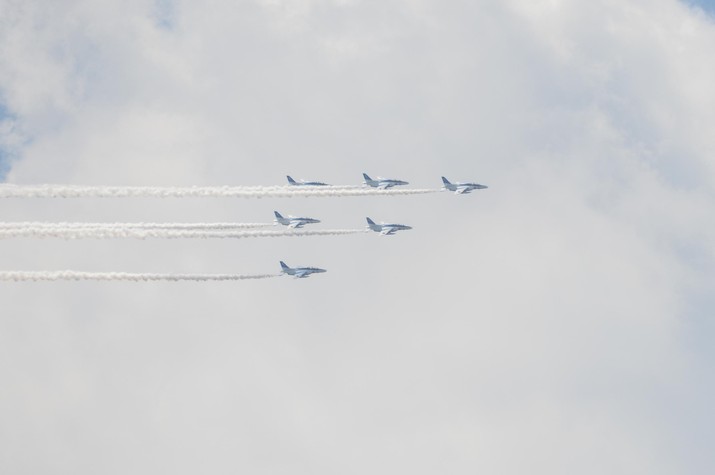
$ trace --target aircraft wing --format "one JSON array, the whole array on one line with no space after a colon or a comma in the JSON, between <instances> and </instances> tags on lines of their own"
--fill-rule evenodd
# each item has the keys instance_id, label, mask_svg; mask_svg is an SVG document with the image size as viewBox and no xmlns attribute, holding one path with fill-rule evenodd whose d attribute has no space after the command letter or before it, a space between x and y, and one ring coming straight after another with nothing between
<instances>
[{"instance_id":1,"label":"aircraft wing","mask_svg":"<svg viewBox=\"0 0 715 475\"><path fill-rule=\"evenodd\" d=\"M304 224L298 221L293 221L287 226L290 228L295 229L299 228Z\"/></svg>"},{"instance_id":2,"label":"aircraft wing","mask_svg":"<svg viewBox=\"0 0 715 475\"><path fill-rule=\"evenodd\" d=\"M377 188L381 190L385 190L388 189L391 185L388 183L380 183Z\"/></svg>"},{"instance_id":3,"label":"aircraft wing","mask_svg":"<svg viewBox=\"0 0 715 475\"><path fill-rule=\"evenodd\" d=\"M307 277L310 273L310 272L303 270L299 270L294 274L296 278L303 278Z\"/></svg>"},{"instance_id":4,"label":"aircraft wing","mask_svg":"<svg viewBox=\"0 0 715 475\"><path fill-rule=\"evenodd\" d=\"M469 193L471 191L469 187L458 187L456 191L456 193L461 194Z\"/></svg>"}]
</instances>

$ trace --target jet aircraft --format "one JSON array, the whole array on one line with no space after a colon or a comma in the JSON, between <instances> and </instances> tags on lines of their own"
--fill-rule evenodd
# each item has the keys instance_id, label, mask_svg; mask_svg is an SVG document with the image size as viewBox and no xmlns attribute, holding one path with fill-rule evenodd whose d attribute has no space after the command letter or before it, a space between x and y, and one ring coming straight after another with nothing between
<instances>
[{"instance_id":1,"label":"jet aircraft","mask_svg":"<svg viewBox=\"0 0 715 475\"><path fill-rule=\"evenodd\" d=\"M288 266L281 260L280 263L282 269L282 273L293 276L296 278L306 278L315 273L323 273L327 270L318 268L310 267L300 267L292 268Z\"/></svg>"},{"instance_id":2,"label":"jet aircraft","mask_svg":"<svg viewBox=\"0 0 715 475\"><path fill-rule=\"evenodd\" d=\"M373 231L378 232L382 235L393 235L396 231L409 230L413 228L410 226L399 224L385 224L387 223L376 224L371 218L367 217L367 221L369 229Z\"/></svg>"},{"instance_id":3,"label":"jet aircraft","mask_svg":"<svg viewBox=\"0 0 715 475\"><path fill-rule=\"evenodd\" d=\"M328 186L328 184L321 182L307 182L302 180L298 181L294 180L291 176L287 176L287 178L289 185L296 186Z\"/></svg>"},{"instance_id":4,"label":"jet aircraft","mask_svg":"<svg viewBox=\"0 0 715 475\"><path fill-rule=\"evenodd\" d=\"M320 223L320 220L312 218L304 217L298 217L290 216L286 217L282 216L279 212L275 211L274 212L275 217L274 222L276 224L280 224L295 229L302 228L306 224Z\"/></svg>"},{"instance_id":5,"label":"jet aircraft","mask_svg":"<svg viewBox=\"0 0 715 475\"><path fill-rule=\"evenodd\" d=\"M475 183L452 183L446 178L442 175L443 186L443 190L453 191L457 194L467 194L471 192L476 189L484 189L488 188L487 186Z\"/></svg>"},{"instance_id":6,"label":"jet aircraft","mask_svg":"<svg viewBox=\"0 0 715 475\"><path fill-rule=\"evenodd\" d=\"M387 179L379 177L375 179L370 178L366 173L363 173L364 180L364 184L373 187L383 190L396 186L401 185L406 185L410 183L401 180L391 179Z\"/></svg>"}]
</instances>

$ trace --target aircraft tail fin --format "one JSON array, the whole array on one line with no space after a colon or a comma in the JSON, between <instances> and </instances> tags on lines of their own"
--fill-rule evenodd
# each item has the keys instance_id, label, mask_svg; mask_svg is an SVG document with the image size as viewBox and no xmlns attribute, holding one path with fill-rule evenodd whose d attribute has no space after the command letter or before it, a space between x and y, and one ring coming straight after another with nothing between
<instances>
[{"instance_id":1,"label":"aircraft tail fin","mask_svg":"<svg viewBox=\"0 0 715 475\"><path fill-rule=\"evenodd\" d=\"M288 267L283 261L280 261L280 264L283 271L287 271L289 269L289 265Z\"/></svg>"},{"instance_id":2,"label":"aircraft tail fin","mask_svg":"<svg viewBox=\"0 0 715 475\"><path fill-rule=\"evenodd\" d=\"M274 210L274 214L277 219L283 219L283 217L279 212L275 211Z\"/></svg>"},{"instance_id":3,"label":"aircraft tail fin","mask_svg":"<svg viewBox=\"0 0 715 475\"><path fill-rule=\"evenodd\" d=\"M365 173L362 174L365 180L368 181L372 181L372 179Z\"/></svg>"},{"instance_id":4,"label":"aircraft tail fin","mask_svg":"<svg viewBox=\"0 0 715 475\"><path fill-rule=\"evenodd\" d=\"M287 181L288 179L289 184L296 184L295 180L290 176L287 176Z\"/></svg>"},{"instance_id":5,"label":"aircraft tail fin","mask_svg":"<svg viewBox=\"0 0 715 475\"><path fill-rule=\"evenodd\" d=\"M375 225L375 223L371 218L367 217L366 219L368 224L371 225Z\"/></svg>"},{"instance_id":6,"label":"aircraft tail fin","mask_svg":"<svg viewBox=\"0 0 715 475\"><path fill-rule=\"evenodd\" d=\"M443 176L441 177L444 185L449 185L451 184L449 180L445 177Z\"/></svg>"}]
</instances>

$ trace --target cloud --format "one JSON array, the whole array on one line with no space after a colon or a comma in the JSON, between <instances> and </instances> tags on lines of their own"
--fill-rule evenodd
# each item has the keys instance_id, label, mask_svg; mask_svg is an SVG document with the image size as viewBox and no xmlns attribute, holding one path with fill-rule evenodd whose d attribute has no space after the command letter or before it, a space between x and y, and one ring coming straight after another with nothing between
<instances>
[{"instance_id":1,"label":"cloud","mask_svg":"<svg viewBox=\"0 0 715 475\"><path fill-rule=\"evenodd\" d=\"M461 2L172 2L169 28L157 21L157 3L98 4L79 0L71 2L6 3L0 50L0 86L6 106L25 136L7 180L13 184L154 185L280 185L286 174L338 184L358 184L363 171L409 180L416 187L437 188L441 175L491 186L466 197L444 194L317 199L1 200L4 220L39 221L264 222L274 209L315 217L331 228L363 226L365 216L412 225L415 230L385 240L366 235L230 242L145 241L75 242L28 240L4 241L0 253L3 270L61 270L166 273L278 273L278 260L327 268L329 273L305 280L283 279L229 283L13 283L0 286L3 309L0 337L0 441L7 452L0 465L6 472L195 471L307 472L522 473L705 473L712 466L710 401L715 389L707 377L710 347L715 224L707 213L713 208L713 27L711 19L678 2Z\"/></svg>"}]
</instances>

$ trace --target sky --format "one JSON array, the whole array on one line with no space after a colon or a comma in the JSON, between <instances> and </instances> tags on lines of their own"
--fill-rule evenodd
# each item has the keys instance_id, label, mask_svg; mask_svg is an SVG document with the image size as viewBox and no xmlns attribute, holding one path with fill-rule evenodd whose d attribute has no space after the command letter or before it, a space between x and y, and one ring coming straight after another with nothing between
<instances>
[{"instance_id":1,"label":"sky","mask_svg":"<svg viewBox=\"0 0 715 475\"><path fill-rule=\"evenodd\" d=\"M699 7L705 11L711 13L715 13L715 1L711 0L688 0L688 4L694 6Z\"/></svg>"},{"instance_id":2,"label":"sky","mask_svg":"<svg viewBox=\"0 0 715 475\"><path fill-rule=\"evenodd\" d=\"M713 451L715 244L715 89L715 25L708 2L584 0L416 0L88 1L0 1L0 177L12 184L145 185L282 185L286 175L336 184L358 184L362 172L408 180L414 187L439 187L441 176L490 186L465 197L448 193L387 197L262 199L2 199L0 209L4 221L270 221L274 211L319 218L323 228L362 228L366 216L415 228L388 238L374 235L238 240L4 240L0 245L0 270L246 273L279 272L278 261L326 268L329 272L305 279L207 283L53 282L0 284L0 470L4 473L366 473L709 474L715 464Z\"/></svg>"}]
</instances>

